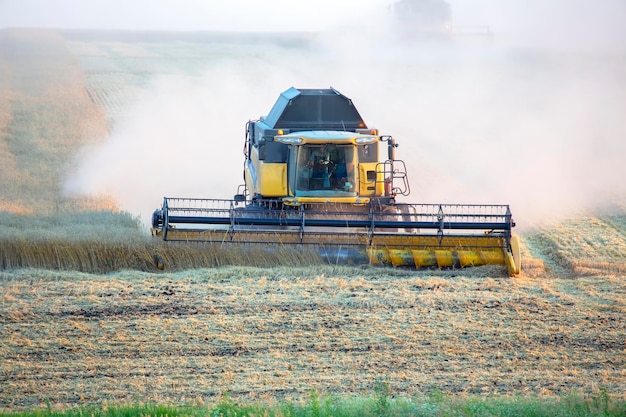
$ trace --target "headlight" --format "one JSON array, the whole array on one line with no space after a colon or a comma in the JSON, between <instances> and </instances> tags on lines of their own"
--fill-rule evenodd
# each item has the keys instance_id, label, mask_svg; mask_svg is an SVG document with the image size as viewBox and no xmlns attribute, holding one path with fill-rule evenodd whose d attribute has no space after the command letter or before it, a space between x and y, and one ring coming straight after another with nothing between
<instances>
[{"instance_id":1,"label":"headlight","mask_svg":"<svg viewBox=\"0 0 626 417\"><path fill-rule=\"evenodd\" d=\"M289 136L283 137L277 136L276 138L275 136L275 141L286 144L292 144L298 145L302 143L302 138L300 137L295 137Z\"/></svg>"},{"instance_id":2,"label":"headlight","mask_svg":"<svg viewBox=\"0 0 626 417\"><path fill-rule=\"evenodd\" d=\"M378 137L374 136L362 136L364 137L359 137L355 139L355 143L359 145L366 144L372 144L377 142L378 141Z\"/></svg>"}]
</instances>

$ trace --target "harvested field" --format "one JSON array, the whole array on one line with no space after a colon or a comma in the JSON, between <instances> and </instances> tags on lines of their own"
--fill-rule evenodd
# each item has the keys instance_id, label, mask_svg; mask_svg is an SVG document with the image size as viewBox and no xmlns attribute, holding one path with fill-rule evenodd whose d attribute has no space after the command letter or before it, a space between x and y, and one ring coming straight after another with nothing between
<instances>
[{"instance_id":1,"label":"harvested field","mask_svg":"<svg viewBox=\"0 0 626 417\"><path fill-rule=\"evenodd\" d=\"M388 380L392 393L406 395L429 394L437 390L455 394L556 395L570 392L593 393L601 387L614 394L626 392L624 344L626 282L618 277L559 279L456 277L451 274L431 274L363 268L253 268L227 267L214 270L199 270L160 275L132 272L98 275L21 270L1 274L2 304L0 315L4 334L1 349L2 407L40 407L47 401L63 404L106 401L119 402L216 400L224 394L237 399L302 398L312 389L333 394L372 394L376 381Z\"/></svg>"},{"instance_id":2,"label":"harvested field","mask_svg":"<svg viewBox=\"0 0 626 417\"><path fill-rule=\"evenodd\" d=\"M238 399L306 398L312 390L337 395L371 395L381 381L387 381L393 395L448 394L561 395L575 390L585 394L604 392L623 398L626 388L626 205L618 191L602 209L580 210L551 222L521 222L523 273L515 279L503 278L502 268L416 271L327 265L312 257L270 257L223 248L168 246L150 240L134 200L146 200L148 214L170 190L205 194L233 188L224 179L241 175L240 149L246 117L256 117L284 86L285 74L268 61L288 55L306 62L316 40L306 37L146 34L0 30L0 410L104 402L201 402L227 396ZM149 134L136 144L130 136L114 136L129 126L128 110L155 97L150 90L166 85L166 102L180 88L190 95L196 87L180 80L181 73L201 87L223 85L210 100L192 95L192 103L178 103L146 118L149 130L130 128L132 134ZM230 138L205 147L185 140L182 133L196 139L196 130L154 123L182 104L183 122L208 114L201 140ZM85 147L105 143L113 136L129 147L108 148L102 165L91 171L76 171L74 156ZM416 180L421 199L435 189L454 193L460 190L431 168L435 163L421 165ZM442 75L421 62L401 62L402 75L435 83ZM87 185L101 186L95 195L64 194L65 179L73 174ZM231 111L238 130L231 141L232 129L224 119L225 98L232 92L249 99ZM271 97L246 96L237 83L243 80L264 85ZM256 71L239 78L231 74L244 57ZM535 205L548 204L550 196L538 189L536 198L520 192ZM427 130L418 132L435 156L439 153ZM166 272L156 270L154 262L155 250L166 259ZM407 142L408 155L425 155L421 145ZM386 114L402 113L398 103L385 103ZM529 87L535 80L524 79L518 89ZM416 104L410 111L422 111L429 103ZM546 97L539 95L539 108L546 109ZM168 158L138 163L157 154ZM205 83L214 75L225 77L216 83ZM166 130L166 141L160 141L158 130ZM320 78L302 77L319 86ZM322 62L334 62L330 52ZM621 89L612 92L619 101Z\"/></svg>"}]
</instances>

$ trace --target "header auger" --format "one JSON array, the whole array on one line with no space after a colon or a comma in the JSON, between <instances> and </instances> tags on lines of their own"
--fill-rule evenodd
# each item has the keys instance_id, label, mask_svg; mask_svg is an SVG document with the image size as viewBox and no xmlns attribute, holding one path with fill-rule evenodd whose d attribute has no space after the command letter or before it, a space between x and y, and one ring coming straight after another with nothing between
<instances>
[{"instance_id":1,"label":"header auger","mask_svg":"<svg viewBox=\"0 0 626 417\"><path fill-rule=\"evenodd\" d=\"M408 195L410 190L404 162L395 158L396 141L390 136L380 135L378 130L367 126L350 100L334 89L289 89L281 94L268 116L246 123L244 183L232 200L181 198L165 198L162 208L153 213L153 234L169 241L227 243L268 247L314 248L330 262L383 264L397 266L453 268L495 264L506 266L510 276L520 272L519 244L512 232L514 225L509 207L505 205L412 204L395 201L398 195Z\"/></svg>"}]
</instances>

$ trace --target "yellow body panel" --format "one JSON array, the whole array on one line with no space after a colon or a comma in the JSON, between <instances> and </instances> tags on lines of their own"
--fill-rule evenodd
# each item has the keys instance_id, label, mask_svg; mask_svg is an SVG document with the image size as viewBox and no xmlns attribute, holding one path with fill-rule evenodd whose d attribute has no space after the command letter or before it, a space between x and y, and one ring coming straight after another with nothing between
<instances>
[{"instance_id":1,"label":"yellow body panel","mask_svg":"<svg viewBox=\"0 0 626 417\"><path fill-rule=\"evenodd\" d=\"M287 195L287 165L283 163L264 163L260 162L255 170L256 176L256 183L252 179L253 177L248 167L246 167L246 173L245 177L246 181L246 186L252 194L259 194L265 197L281 197Z\"/></svg>"},{"instance_id":2,"label":"yellow body panel","mask_svg":"<svg viewBox=\"0 0 626 417\"><path fill-rule=\"evenodd\" d=\"M267 197L281 197L287 195L287 163L266 163L259 159L258 148L253 148L251 152L251 164L246 164L244 176L247 188L252 195L258 194Z\"/></svg>"},{"instance_id":3,"label":"yellow body panel","mask_svg":"<svg viewBox=\"0 0 626 417\"><path fill-rule=\"evenodd\" d=\"M283 163L260 163L257 173L258 177L257 182L258 189L257 192L266 197L276 197L285 196L287 193L287 164Z\"/></svg>"},{"instance_id":4,"label":"yellow body panel","mask_svg":"<svg viewBox=\"0 0 626 417\"><path fill-rule=\"evenodd\" d=\"M383 172L376 172L377 167L377 163L362 163L359 164L358 180L359 186L358 191L359 195L372 197L375 196L384 196L384 189ZM368 180L368 172L374 172L376 181Z\"/></svg>"},{"instance_id":5,"label":"yellow body panel","mask_svg":"<svg viewBox=\"0 0 626 417\"><path fill-rule=\"evenodd\" d=\"M521 253L519 239L518 235L513 234L511 238L511 247L513 263L513 267L509 266L509 272L512 274L519 274L521 270Z\"/></svg>"}]
</instances>

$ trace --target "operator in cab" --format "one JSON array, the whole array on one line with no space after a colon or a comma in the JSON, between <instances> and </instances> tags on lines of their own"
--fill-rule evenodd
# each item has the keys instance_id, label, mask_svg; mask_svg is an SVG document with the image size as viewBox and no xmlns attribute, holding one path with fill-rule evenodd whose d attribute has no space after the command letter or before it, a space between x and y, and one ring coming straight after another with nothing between
<instances>
[{"instance_id":1,"label":"operator in cab","mask_svg":"<svg viewBox=\"0 0 626 417\"><path fill-rule=\"evenodd\" d=\"M326 189L330 188L330 178L332 174L335 162L332 157L332 151L327 144L322 144L321 146L313 149L309 157L309 161L308 165L311 171L310 177L312 181L311 189Z\"/></svg>"}]
</instances>

